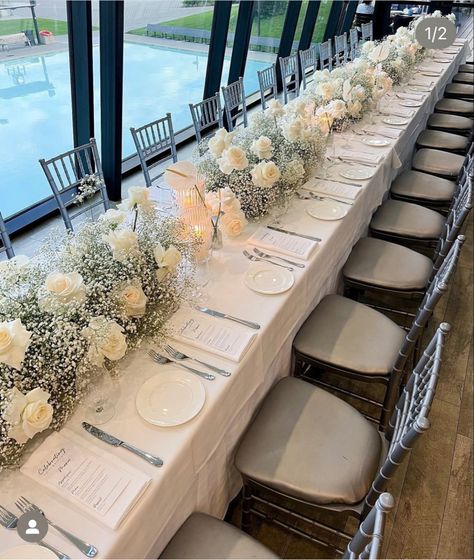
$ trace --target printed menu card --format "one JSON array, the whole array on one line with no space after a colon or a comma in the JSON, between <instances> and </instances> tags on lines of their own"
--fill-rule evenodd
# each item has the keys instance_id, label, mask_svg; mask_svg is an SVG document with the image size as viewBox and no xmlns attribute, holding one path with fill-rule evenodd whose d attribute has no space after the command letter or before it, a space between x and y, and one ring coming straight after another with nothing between
<instances>
[{"instance_id":1,"label":"printed menu card","mask_svg":"<svg viewBox=\"0 0 474 560\"><path fill-rule=\"evenodd\" d=\"M261 227L246 241L250 245L254 245L261 248L278 252L285 255L307 260L313 250L317 246L317 242L306 238L269 229L265 227Z\"/></svg>"},{"instance_id":2,"label":"printed menu card","mask_svg":"<svg viewBox=\"0 0 474 560\"><path fill-rule=\"evenodd\" d=\"M345 183L336 182L332 180L327 182L323 179L317 179L313 178L303 184L301 188L321 195L333 196L338 199L354 201L361 191L361 187L356 186Z\"/></svg>"},{"instance_id":3,"label":"printed menu card","mask_svg":"<svg viewBox=\"0 0 474 560\"><path fill-rule=\"evenodd\" d=\"M23 466L20 471L38 483L48 488L113 529L117 527L139 499L150 482L150 477L128 465L116 457L92 444L68 429L64 429L59 433L55 433L48 437L40 447L34 452Z\"/></svg>"}]
</instances>

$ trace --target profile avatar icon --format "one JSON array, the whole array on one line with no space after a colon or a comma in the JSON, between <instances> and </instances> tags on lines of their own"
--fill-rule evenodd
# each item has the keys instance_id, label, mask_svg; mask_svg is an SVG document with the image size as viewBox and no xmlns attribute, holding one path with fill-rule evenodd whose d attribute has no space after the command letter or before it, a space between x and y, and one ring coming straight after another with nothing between
<instances>
[{"instance_id":1,"label":"profile avatar icon","mask_svg":"<svg viewBox=\"0 0 474 560\"><path fill-rule=\"evenodd\" d=\"M40 532L39 531L37 527L37 521L34 519L30 519L28 522L28 529L26 529L25 534L30 535L39 535Z\"/></svg>"}]
</instances>

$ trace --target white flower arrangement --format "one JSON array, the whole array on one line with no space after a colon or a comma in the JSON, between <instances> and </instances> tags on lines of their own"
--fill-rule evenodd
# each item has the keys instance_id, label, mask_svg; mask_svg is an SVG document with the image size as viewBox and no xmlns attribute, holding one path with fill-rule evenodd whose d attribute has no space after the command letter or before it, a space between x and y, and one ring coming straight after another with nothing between
<instances>
[{"instance_id":1,"label":"white flower arrangement","mask_svg":"<svg viewBox=\"0 0 474 560\"><path fill-rule=\"evenodd\" d=\"M78 186L78 190L77 194L74 198L74 202L78 204L82 203L96 194L100 188L104 186L103 182L97 175L91 174L93 175L85 175L81 180Z\"/></svg>"},{"instance_id":2,"label":"white flower arrangement","mask_svg":"<svg viewBox=\"0 0 474 560\"><path fill-rule=\"evenodd\" d=\"M89 387L91 378L99 367L114 373L126 352L138 346L145 337L161 340L166 334L166 321L192 287L190 262L198 246L197 241L189 236L184 224L175 218L164 218L154 211L145 191L134 189L122 208L133 208L132 214L109 210L100 220L86 225L76 233L54 232L33 260L18 258L2 263L0 274L0 469L17 466L28 441L46 428L60 429Z\"/></svg>"}]
</instances>

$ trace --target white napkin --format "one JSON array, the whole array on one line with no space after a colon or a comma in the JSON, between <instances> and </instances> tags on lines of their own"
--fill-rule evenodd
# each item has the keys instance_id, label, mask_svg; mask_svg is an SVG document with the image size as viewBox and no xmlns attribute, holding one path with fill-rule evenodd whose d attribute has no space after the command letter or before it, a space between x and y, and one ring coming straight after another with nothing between
<instances>
[{"instance_id":1,"label":"white napkin","mask_svg":"<svg viewBox=\"0 0 474 560\"><path fill-rule=\"evenodd\" d=\"M263 249L275 251L286 256L292 256L301 259L307 260L314 249L318 245L315 241L294 235L284 233L269 229L265 227L261 227L246 241L250 245L254 245Z\"/></svg>"},{"instance_id":2,"label":"white napkin","mask_svg":"<svg viewBox=\"0 0 474 560\"><path fill-rule=\"evenodd\" d=\"M238 363L245 354L258 334L235 324L224 321L187 308L181 308L176 312L171 321L172 333L171 337L176 340L231 360Z\"/></svg>"},{"instance_id":3,"label":"white napkin","mask_svg":"<svg viewBox=\"0 0 474 560\"><path fill-rule=\"evenodd\" d=\"M419 86L420 86L431 89L433 85L433 81L420 79L415 79L408 82L408 85Z\"/></svg>"},{"instance_id":4,"label":"white napkin","mask_svg":"<svg viewBox=\"0 0 474 560\"><path fill-rule=\"evenodd\" d=\"M44 441L39 448L35 450L20 470L24 474L52 491L70 504L77 507L112 529L116 529L138 501L150 483L151 478L126 463L104 449L105 443L100 447L92 442L93 436L82 437L67 428L59 432L55 432Z\"/></svg>"},{"instance_id":5,"label":"white napkin","mask_svg":"<svg viewBox=\"0 0 474 560\"><path fill-rule=\"evenodd\" d=\"M420 93L413 93L399 92L398 94L397 92L397 97L401 99L417 100L420 101L424 99L424 95Z\"/></svg>"},{"instance_id":6,"label":"white napkin","mask_svg":"<svg viewBox=\"0 0 474 560\"><path fill-rule=\"evenodd\" d=\"M394 139L398 139L402 131L398 129L386 126L374 125L366 125L363 130L368 132L381 135L381 136Z\"/></svg>"},{"instance_id":7,"label":"white napkin","mask_svg":"<svg viewBox=\"0 0 474 560\"><path fill-rule=\"evenodd\" d=\"M418 71L424 73L437 76L441 76L442 70L437 66L429 65L431 66L422 66L418 68Z\"/></svg>"},{"instance_id":8,"label":"white napkin","mask_svg":"<svg viewBox=\"0 0 474 560\"><path fill-rule=\"evenodd\" d=\"M343 160L349 162L356 162L354 163L377 165L380 163L383 158L382 154L378 153L377 155L376 153L364 152L355 150L343 149L342 148L337 150L337 156Z\"/></svg>"},{"instance_id":9,"label":"white napkin","mask_svg":"<svg viewBox=\"0 0 474 560\"><path fill-rule=\"evenodd\" d=\"M384 115L391 116L396 116L406 118L411 118L414 114L413 110L404 109L400 108L390 108L392 109L383 110L380 112Z\"/></svg>"},{"instance_id":10,"label":"white napkin","mask_svg":"<svg viewBox=\"0 0 474 560\"><path fill-rule=\"evenodd\" d=\"M323 179L318 179L312 178L304 184L301 188L315 193L321 195L329 196L346 201L354 201L360 193L362 189L358 187L344 183L326 181Z\"/></svg>"}]
</instances>

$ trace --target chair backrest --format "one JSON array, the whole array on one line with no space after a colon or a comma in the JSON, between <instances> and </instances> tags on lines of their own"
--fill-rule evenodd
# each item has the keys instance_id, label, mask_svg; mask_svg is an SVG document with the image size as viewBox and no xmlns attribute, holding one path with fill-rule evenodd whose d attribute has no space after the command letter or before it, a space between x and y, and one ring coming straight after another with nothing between
<instances>
[{"instance_id":1,"label":"chair backrest","mask_svg":"<svg viewBox=\"0 0 474 560\"><path fill-rule=\"evenodd\" d=\"M307 85L309 79L314 73L318 69L319 55L319 45L312 45L311 47L305 50L299 51L300 62L303 87L305 89Z\"/></svg>"},{"instance_id":2,"label":"chair backrest","mask_svg":"<svg viewBox=\"0 0 474 560\"><path fill-rule=\"evenodd\" d=\"M372 41L373 39L373 21L370 21L366 23L361 23L361 40L365 42L366 41Z\"/></svg>"},{"instance_id":3,"label":"chair backrest","mask_svg":"<svg viewBox=\"0 0 474 560\"><path fill-rule=\"evenodd\" d=\"M359 35L358 29L354 27L350 29L349 35L350 47L350 59L353 60L355 59L358 53Z\"/></svg>"},{"instance_id":4,"label":"chair backrest","mask_svg":"<svg viewBox=\"0 0 474 560\"><path fill-rule=\"evenodd\" d=\"M194 104L189 104L195 130L196 140L201 143L202 137L202 132L211 127L216 125L221 129L223 126L223 114L221 106L220 97L218 91L215 95L201 102Z\"/></svg>"},{"instance_id":5,"label":"chair backrest","mask_svg":"<svg viewBox=\"0 0 474 560\"><path fill-rule=\"evenodd\" d=\"M0 212L0 238L1 242L0 249L0 254L5 252L10 260L12 258L15 256L14 252L9 235L6 228L3 218Z\"/></svg>"},{"instance_id":6,"label":"chair backrest","mask_svg":"<svg viewBox=\"0 0 474 560\"><path fill-rule=\"evenodd\" d=\"M298 56L296 53L287 57L280 57L279 61L284 97L284 104L288 102L290 94L294 94L295 98L299 93L299 71Z\"/></svg>"},{"instance_id":7,"label":"chair backrest","mask_svg":"<svg viewBox=\"0 0 474 560\"><path fill-rule=\"evenodd\" d=\"M319 47L320 57L320 69L327 69L332 70L332 46L331 39L327 40L327 41L320 43Z\"/></svg>"},{"instance_id":8,"label":"chair backrest","mask_svg":"<svg viewBox=\"0 0 474 560\"><path fill-rule=\"evenodd\" d=\"M248 123L247 114L247 110L244 86L242 76L238 80L227 86L222 86L222 92L224 100L224 104L228 131L232 131L235 127L241 124L246 128ZM239 117L242 117L242 121L238 123Z\"/></svg>"},{"instance_id":9,"label":"chair backrest","mask_svg":"<svg viewBox=\"0 0 474 560\"><path fill-rule=\"evenodd\" d=\"M430 425L428 417L435 394L441 363L442 354L446 336L450 329L448 323L442 323L428 345L405 386L391 417L388 434L390 443L387 455L366 497L364 515L373 507L378 498L385 490L389 481L393 477L396 470L412 447L419 436L428 429Z\"/></svg>"},{"instance_id":10,"label":"chair backrest","mask_svg":"<svg viewBox=\"0 0 474 560\"><path fill-rule=\"evenodd\" d=\"M257 71L259 83L262 111L266 110L267 106L267 101L271 99L276 99L278 94L277 83L276 66L277 65L273 64L266 69L259 71Z\"/></svg>"},{"instance_id":11,"label":"chair backrest","mask_svg":"<svg viewBox=\"0 0 474 560\"><path fill-rule=\"evenodd\" d=\"M105 210L109 210L110 205L106 189L100 160L95 139L93 137L89 143L80 146L48 160L43 159L39 160L50 186L67 229L73 231L72 219L102 204ZM77 205L77 199L83 181L89 178L95 178L97 184L96 191L99 195L99 199L87 204ZM75 212L70 213L69 209L75 205Z\"/></svg>"},{"instance_id":12,"label":"chair backrest","mask_svg":"<svg viewBox=\"0 0 474 560\"><path fill-rule=\"evenodd\" d=\"M387 516L394 507L395 503L393 496L389 493L385 492L378 497L374 506L359 526L358 530L349 543L343 557L345 559L364 559L375 560L381 558L382 544Z\"/></svg>"},{"instance_id":13,"label":"chair backrest","mask_svg":"<svg viewBox=\"0 0 474 560\"><path fill-rule=\"evenodd\" d=\"M174 162L177 162L177 157L176 142L172 122L171 114L167 112L166 116L142 126L138 128L130 128L132 136L137 152L147 187L151 187L153 182L163 175L164 170L154 175L150 173L156 166L170 159ZM169 151L169 155L158 160L159 156Z\"/></svg>"},{"instance_id":14,"label":"chair backrest","mask_svg":"<svg viewBox=\"0 0 474 560\"><path fill-rule=\"evenodd\" d=\"M336 66L340 66L345 64L348 60L349 54L348 50L347 37L347 33L343 34L335 37L334 41L335 43L335 50L334 55Z\"/></svg>"}]
</instances>

